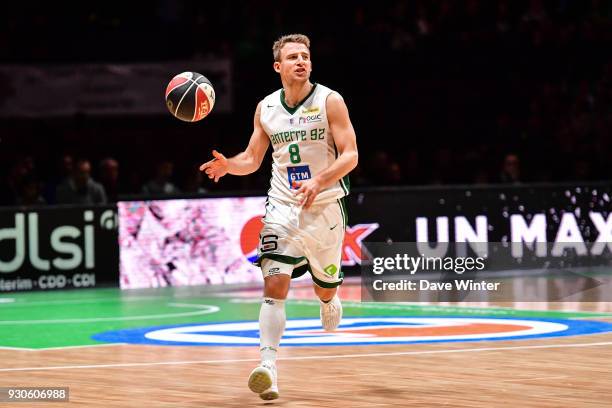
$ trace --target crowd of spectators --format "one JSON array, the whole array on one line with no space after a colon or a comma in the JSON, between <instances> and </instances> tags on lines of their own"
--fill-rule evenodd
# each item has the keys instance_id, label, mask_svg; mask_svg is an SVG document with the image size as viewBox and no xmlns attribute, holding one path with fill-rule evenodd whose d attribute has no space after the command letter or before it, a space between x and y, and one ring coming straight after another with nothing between
<instances>
[{"instance_id":1,"label":"crowd of spectators","mask_svg":"<svg viewBox=\"0 0 612 408\"><path fill-rule=\"evenodd\" d=\"M133 196L154 197L189 195L197 196L208 192L203 182L204 176L195 165L183 173L179 185L174 184L174 163L168 159L156 163L149 179L135 190L131 190L124 182L118 161L111 157L106 157L93 165L88 158L76 158L69 154L64 154L57 161L55 168L45 177L41 177L32 156L17 157L0 187L0 205L84 204L103 204L117 201L123 197Z\"/></svg>"},{"instance_id":2,"label":"crowd of spectators","mask_svg":"<svg viewBox=\"0 0 612 408\"><path fill-rule=\"evenodd\" d=\"M546 182L612 180L612 167L608 165L612 120L612 2L593 0L454 0L328 2L321 8L272 1L200 3L160 0L147 8L83 3L56 19L44 1L27 14L17 5L10 5L0 20L0 61L12 63L68 63L115 61L187 60L204 56L227 57L233 61L234 104L232 114L213 115L193 127L169 117L40 119L36 121L0 120L3 132L0 142L0 202L22 204L116 200L119 196L143 194L199 194L212 191L249 189L264 191L269 180L269 156L260 172L244 178L225 178L217 185L202 177L197 168L215 148L231 156L245 147L252 127L252 113L257 101L280 85L271 68L271 42L282 33L303 32L311 36L314 66L313 79L340 91L347 101L358 136L360 163L350 177L354 186ZM41 33L31 45L25 31ZM75 42L87 40L88 47L77 47Z\"/></svg>"}]
</instances>

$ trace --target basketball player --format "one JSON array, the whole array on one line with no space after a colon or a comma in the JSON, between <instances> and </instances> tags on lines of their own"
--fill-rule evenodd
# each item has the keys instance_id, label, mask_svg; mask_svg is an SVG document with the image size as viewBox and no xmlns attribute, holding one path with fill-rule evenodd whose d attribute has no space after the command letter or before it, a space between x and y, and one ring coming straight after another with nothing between
<instances>
[{"instance_id":1,"label":"basketball player","mask_svg":"<svg viewBox=\"0 0 612 408\"><path fill-rule=\"evenodd\" d=\"M264 290L259 319L261 364L251 372L248 382L249 388L266 401L278 398L276 363L277 350L285 328L285 303L291 279L310 271L315 292L321 303L320 315L323 328L328 331L336 330L342 317L342 307L336 291L344 278L340 269L342 244L346 226L346 214L343 197L347 195L349 186L347 174L357 165L358 157L355 133L343 98L336 92L322 85L310 82L312 67L310 55L310 42L307 36L299 34L282 36L273 45L274 69L280 76L282 88L265 97L257 106L254 117L254 129L246 150L230 159L213 150L214 158L199 168L216 182L225 174L244 175L255 172L260 166L270 142L273 148L272 177L260 239L257 264L261 267L264 279Z\"/></svg>"}]
</instances>

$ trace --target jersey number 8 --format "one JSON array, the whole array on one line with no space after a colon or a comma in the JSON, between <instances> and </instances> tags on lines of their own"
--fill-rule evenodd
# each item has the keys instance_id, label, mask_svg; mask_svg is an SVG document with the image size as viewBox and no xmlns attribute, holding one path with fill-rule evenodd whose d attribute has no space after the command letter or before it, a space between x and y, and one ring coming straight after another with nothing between
<instances>
[{"instance_id":1,"label":"jersey number 8","mask_svg":"<svg viewBox=\"0 0 612 408\"><path fill-rule=\"evenodd\" d=\"M299 152L299 148L298 144L295 144L295 143L288 146L288 150L290 154L290 159L291 163L295 164L301 162L301 158Z\"/></svg>"}]
</instances>

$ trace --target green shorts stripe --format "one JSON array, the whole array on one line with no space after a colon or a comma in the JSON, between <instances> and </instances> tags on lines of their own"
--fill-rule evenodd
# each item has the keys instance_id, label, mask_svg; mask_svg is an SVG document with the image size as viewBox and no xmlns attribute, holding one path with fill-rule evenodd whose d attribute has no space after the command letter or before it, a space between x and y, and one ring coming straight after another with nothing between
<instances>
[{"instance_id":1,"label":"green shorts stripe","mask_svg":"<svg viewBox=\"0 0 612 408\"><path fill-rule=\"evenodd\" d=\"M314 276L310 270L312 279L319 287L326 288L330 288L328 289L334 288L340 286L343 282L343 276L344 276L343 272L340 272L339 276L339 280L335 282L326 282L321 280Z\"/></svg>"},{"instance_id":2,"label":"green shorts stripe","mask_svg":"<svg viewBox=\"0 0 612 408\"><path fill-rule=\"evenodd\" d=\"M271 254L262 254L254 263L254 265L261 266L261 261L264 259L269 259L283 263L293 265L295 265L307 259L304 256L300 257L294 257L285 255L275 254Z\"/></svg>"}]
</instances>

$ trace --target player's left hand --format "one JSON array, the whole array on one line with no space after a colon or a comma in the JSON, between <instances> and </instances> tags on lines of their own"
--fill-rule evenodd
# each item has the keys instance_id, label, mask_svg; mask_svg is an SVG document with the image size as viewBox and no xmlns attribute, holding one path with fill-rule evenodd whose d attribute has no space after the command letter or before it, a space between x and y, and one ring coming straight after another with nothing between
<instances>
[{"instance_id":1,"label":"player's left hand","mask_svg":"<svg viewBox=\"0 0 612 408\"><path fill-rule=\"evenodd\" d=\"M293 194L297 196L302 195L299 203L303 208L308 209L312 204L318 194L321 190L321 186L316 177L308 180L302 181L293 181L293 187L298 189Z\"/></svg>"}]
</instances>

